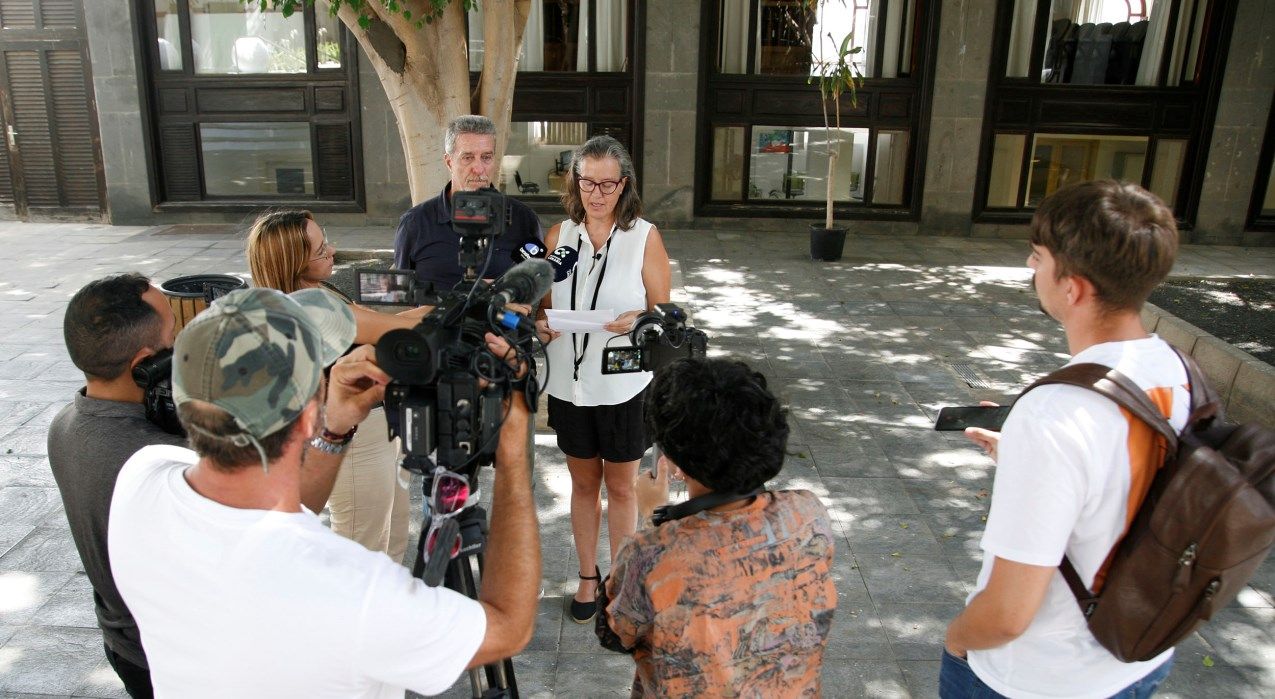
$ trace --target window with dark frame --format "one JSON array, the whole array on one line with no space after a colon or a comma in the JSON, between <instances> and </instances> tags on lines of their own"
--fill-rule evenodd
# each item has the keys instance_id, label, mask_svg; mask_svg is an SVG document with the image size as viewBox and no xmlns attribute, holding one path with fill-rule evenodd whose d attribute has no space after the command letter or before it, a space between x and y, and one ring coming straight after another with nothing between
<instances>
[{"instance_id":1,"label":"window with dark frame","mask_svg":"<svg viewBox=\"0 0 1275 699\"><path fill-rule=\"evenodd\" d=\"M912 218L919 214L919 183L924 164L920 161L928 115L922 112L923 92L932 81L933 60L929 53L937 38L936 13L929 2L914 0L849 0L813 7L803 0L720 0L705 3L699 164L696 211L702 215L758 215L816 211L827 196L829 138L840 148L831 181L837 212L863 218ZM855 60L867 80L858 93L858 106L842 97L841 128L825 129L818 87L809 82L821 56L835 52L840 38L853 31L853 44L864 48Z\"/></svg>"},{"instance_id":2,"label":"window with dark frame","mask_svg":"<svg viewBox=\"0 0 1275 699\"><path fill-rule=\"evenodd\" d=\"M239 209L273 203L293 203L311 208L341 211L363 210L356 67L353 42L337 18L310 5L286 18L281 11L232 0L137 0L147 68L157 197L160 207L206 207Z\"/></svg>"},{"instance_id":3,"label":"window with dark frame","mask_svg":"<svg viewBox=\"0 0 1275 699\"><path fill-rule=\"evenodd\" d=\"M604 134L617 138L628 149L635 162L641 186L641 139L642 111L640 84L634 77L640 70L640 56L634 47L642 47L643 3L636 0L560 0L532 3L519 60L508 140L496 187L527 202L556 201L562 193L571 151L592 136ZM472 9L468 14L468 39L471 79L476 85L485 55L481 12Z\"/></svg>"},{"instance_id":4,"label":"window with dark frame","mask_svg":"<svg viewBox=\"0 0 1275 699\"><path fill-rule=\"evenodd\" d=\"M1234 0L1001 0L998 6L975 214L977 220L1025 220L1044 197L1067 185L1086 180L1112 178L1139 183L1162 198L1184 222L1193 220L1203 173L1203 157L1219 92L1225 42L1234 16Z\"/></svg>"},{"instance_id":5,"label":"window with dark frame","mask_svg":"<svg viewBox=\"0 0 1275 699\"><path fill-rule=\"evenodd\" d=\"M1261 153L1259 157L1258 167L1247 224L1248 229L1275 233L1275 99L1273 97Z\"/></svg>"}]
</instances>

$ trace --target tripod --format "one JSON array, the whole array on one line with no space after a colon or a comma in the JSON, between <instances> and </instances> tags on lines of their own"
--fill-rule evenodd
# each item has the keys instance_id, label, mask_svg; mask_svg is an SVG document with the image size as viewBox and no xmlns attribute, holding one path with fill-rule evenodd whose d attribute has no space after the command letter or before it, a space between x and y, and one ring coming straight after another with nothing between
<instances>
[{"instance_id":1,"label":"tripod","mask_svg":"<svg viewBox=\"0 0 1275 699\"><path fill-rule=\"evenodd\" d=\"M447 561L442 578L443 586L476 600L484 563L484 550L488 532L487 514L483 507L476 505L464 510L444 523L439 532L439 541L452 541L458 527L461 540L460 552ZM474 699L517 699L518 693L511 657L498 662L467 670ZM412 575L435 587L439 582L435 570L426 570L426 547L433 513L423 522ZM425 497L428 504L433 483L433 472L426 472L423 486ZM446 555L447 551L441 550L440 555ZM477 568L477 579L475 575L475 564Z\"/></svg>"}]
</instances>

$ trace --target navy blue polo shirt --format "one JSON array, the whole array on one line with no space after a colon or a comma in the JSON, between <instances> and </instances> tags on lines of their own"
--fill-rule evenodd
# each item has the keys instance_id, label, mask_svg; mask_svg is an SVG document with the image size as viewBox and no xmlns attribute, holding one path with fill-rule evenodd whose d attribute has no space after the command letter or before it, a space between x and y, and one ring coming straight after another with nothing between
<instances>
[{"instance_id":1,"label":"navy blue polo shirt","mask_svg":"<svg viewBox=\"0 0 1275 699\"><path fill-rule=\"evenodd\" d=\"M463 270L459 265L459 236L452 227L450 182L440 194L410 209L401 217L396 234L394 264L397 269L415 270L419 282L432 282L439 291L450 290L463 279ZM506 197L510 214L505 231L492 245L490 261L485 272L479 269L484 278L492 279L501 276L514 264L513 253L525 243L533 241L543 244L543 235L538 217L523 202Z\"/></svg>"}]
</instances>

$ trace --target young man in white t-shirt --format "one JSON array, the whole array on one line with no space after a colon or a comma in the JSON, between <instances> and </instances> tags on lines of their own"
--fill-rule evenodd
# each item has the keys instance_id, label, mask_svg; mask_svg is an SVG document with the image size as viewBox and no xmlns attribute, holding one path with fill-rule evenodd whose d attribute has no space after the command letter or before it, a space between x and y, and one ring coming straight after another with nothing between
<instances>
[{"instance_id":1,"label":"young man in white t-shirt","mask_svg":"<svg viewBox=\"0 0 1275 699\"><path fill-rule=\"evenodd\" d=\"M540 571L538 531L526 449L529 412L520 394L511 399L497 452L490 535L480 597L475 601L449 589L428 587L382 553L375 553L322 527L316 515L328 497L343 452L357 424L382 397L389 377L376 366L369 345L340 357L355 337L350 308L325 291L308 289L290 295L256 287L227 294L185 327L175 343L173 362L173 396L194 450L157 445L139 450L121 469L112 501L108 543L116 584L137 619L157 695L177 697L403 697L405 688L432 695L446 689L465 668L494 662L517 653L530 639L534 627ZM503 357L510 347L489 334L488 349ZM323 367L338 359L329 376L324 402Z\"/></svg>"},{"instance_id":2,"label":"young man in white t-shirt","mask_svg":"<svg viewBox=\"0 0 1275 699\"><path fill-rule=\"evenodd\" d=\"M1101 587L1108 555L1130 525L1153 473L1163 460L1164 439L1103 396L1075 386L1050 385L1033 390L1016 402L1000 433L970 428L966 434L998 460L990 507L982 543L984 564L966 608L948 627L940 676L941 697L1149 697L1166 677L1172 662L1172 650L1141 663L1121 663L1095 640L1057 566L1066 554L1090 590ZM1032 221L1029 265L1042 310L1063 325L1074 363L1094 362L1113 367L1140 385L1178 431L1184 426L1190 402L1184 365L1164 341L1144 330L1138 312L1150 293L1172 268L1179 240L1173 213L1154 195L1133 184L1097 180L1065 188L1043 201Z\"/></svg>"}]
</instances>

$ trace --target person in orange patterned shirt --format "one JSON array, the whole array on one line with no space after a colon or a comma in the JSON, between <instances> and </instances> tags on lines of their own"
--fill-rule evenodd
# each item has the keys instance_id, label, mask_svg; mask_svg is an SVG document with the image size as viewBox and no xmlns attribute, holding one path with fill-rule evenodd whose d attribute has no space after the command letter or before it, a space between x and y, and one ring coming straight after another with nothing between
<instances>
[{"instance_id":1,"label":"person in orange patterned shirt","mask_svg":"<svg viewBox=\"0 0 1275 699\"><path fill-rule=\"evenodd\" d=\"M655 475L639 475L639 500L666 487L668 474L675 469L683 472L690 500L654 509L654 528L640 531L621 548L611 574L601 586L596 630L604 648L633 654L636 666L632 697L695 696L776 697L819 696L823 653L838 598L830 572L834 554L834 537L828 513L818 498L808 491L766 491L763 486L781 470L789 430L786 417L762 376L738 361L684 358L657 373L648 390L645 413L648 429L660 451Z\"/></svg>"}]
</instances>

